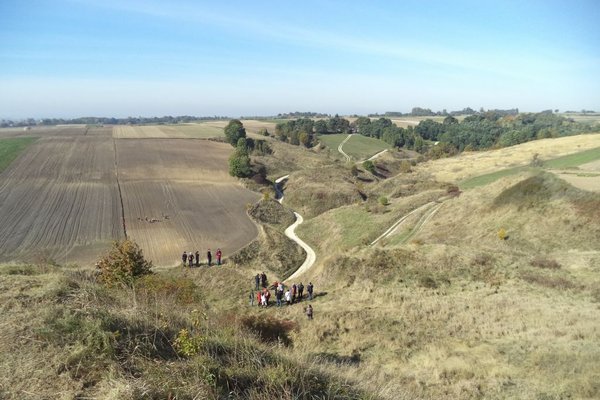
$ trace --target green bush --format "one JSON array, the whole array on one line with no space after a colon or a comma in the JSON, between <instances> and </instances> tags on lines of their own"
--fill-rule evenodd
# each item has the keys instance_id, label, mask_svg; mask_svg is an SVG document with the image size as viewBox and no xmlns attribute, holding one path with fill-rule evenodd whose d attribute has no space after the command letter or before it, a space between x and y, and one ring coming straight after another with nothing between
<instances>
[{"instance_id":1,"label":"green bush","mask_svg":"<svg viewBox=\"0 0 600 400\"><path fill-rule=\"evenodd\" d=\"M375 174L376 171L375 166L373 162L369 160L365 160L362 164L365 169L366 170L373 174Z\"/></svg>"},{"instance_id":2,"label":"green bush","mask_svg":"<svg viewBox=\"0 0 600 400\"><path fill-rule=\"evenodd\" d=\"M380 196L378 199L379 203L384 206L385 206L389 205L389 201L387 197L385 196Z\"/></svg>"},{"instance_id":3,"label":"green bush","mask_svg":"<svg viewBox=\"0 0 600 400\"><path fill-rule=\"evenodd\" d=\"M152 263L146 260L140 247L134 242L130 240L119 241L114 242L112 248L97 264L99 271L99 280L104 283L110 286L119 283L123 283L131 286L136 279L145 275L151 274Z\"/></svg>"}]
</instances>

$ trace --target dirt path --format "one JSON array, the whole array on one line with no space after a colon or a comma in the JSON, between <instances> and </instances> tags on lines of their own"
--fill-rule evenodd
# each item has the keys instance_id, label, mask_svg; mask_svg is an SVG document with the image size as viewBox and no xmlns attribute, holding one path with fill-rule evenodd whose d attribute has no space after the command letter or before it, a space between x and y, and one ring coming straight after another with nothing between
<instances>
[{"instance_id":1,"label":"dirt path","mask_svg":"<svg viewBox=\"0 0 600 400\"><path fill-rule=\"evenodd\" d=\"M350 134L339 144L338 149L338 151L344 156L347 162L349 162L351 161L351 157L343 151L343 146L353 135L354 134Z\"/></svg>"},{"instance_id":2,"label":"dirt path","mask_svg":"<svg viewBox=\"0 0 600 400\"><path fill-rule=\"evenodd\" d=\"M416 213L420 212L424 212L420 219L407 236L401 242L406 243L410 238L414 237L439 209L443 203L437 203L432 201L417 208L405 215L398 220L382 234L372 242L371 241L370 246L377 244L381 240L390 236L396 232L398 228L407 218Z\"/></svg>"},{"instance_id":3,"label":"dirt path","mask_svg":"<svg viewBox=\"0 0 600 400\"><path fill-rule=\"evenodd\" d=\"M303 223L303 217L295 211L293 212L297 220L284 231L285 235L303 248L307 252L307 257L301 266L289 277L285 280L290 281L297 278L310 269L316 260L316 255L313 249L295 234L295 230L297 226ZM289 178L289 174L275 180L275 188L277 200L281 204L283 200L283 193L280 187L280 183Z\"/></svg>"},{"instance_id":4,"label":"dirt path","mask_svg":"<svg viewBox=\"0 0 600 400\"><path fill-rule=\"evenodd\" d=\"M387 149L385 149L379 152L367 159L368 160L373 160L383 154L389 150Z\"/></svg>"}]
</instances>

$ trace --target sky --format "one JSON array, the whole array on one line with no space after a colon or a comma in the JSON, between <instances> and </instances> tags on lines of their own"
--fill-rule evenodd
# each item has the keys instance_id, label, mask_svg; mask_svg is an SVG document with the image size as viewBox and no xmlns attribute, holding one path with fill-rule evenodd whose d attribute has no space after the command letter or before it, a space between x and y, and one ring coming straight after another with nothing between
<instances>
[{"instance_id":1,"label":"sky","mask_svg":"<svg viewBox=\"0 0 600 400\"><path fill-rule=\"evenodd\" d=\"M310 111L344 115L395 111L408 112L415 106L440 110L518 108L523 111L600 109L600 1L509 1L464 0L450 1L227 1L27 0L0 0L0 119L96 116L161 116L165 115L226 116L274 115L294 111Z\"/></svg>"}]
</instances>

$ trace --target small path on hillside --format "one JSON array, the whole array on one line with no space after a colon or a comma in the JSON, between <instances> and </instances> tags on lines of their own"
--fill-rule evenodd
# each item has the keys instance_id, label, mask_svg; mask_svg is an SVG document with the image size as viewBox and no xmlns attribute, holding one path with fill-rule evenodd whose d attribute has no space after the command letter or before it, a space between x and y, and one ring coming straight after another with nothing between
<instances>
[{"instance_id":1,"label":"small path on hillside","mask_svg":"<svg viewBox=\"0 0 600 400\"><path fill-rule=\"evenodd\" d=\"M385 149L379 152L367 159L368 161L369 159L369 161L374 159L378 157L388 151L388 149Z\"/></svg>"},{"instance_id":2,"label":"small path on hillside","mask_svg":"<svg viewBox=\"0 0 600 400\"><path fill-rule=\"evenodd\" d=\"M285 230L285 235L299 245L305 250L307 255L305 260L301 266L289 277L285 280L290 281L296 278L310 269L316 260L316 255L313 249L295 234L295 228L303 222L303 217L295 211L293 211L296 218L296 221ZM280 187L280 183L288 179L290 175L286 175L275 180L276 199L281 205L284 197L283 192Z\"/></svg>"},{"instance_id":3,"label":"small path on hillside","mask_svg":"<svg viewBox=\"0 0 600 400\"><path fill-rule=\"evenodd\" d=\"M437 203L436 201L432 201L417 208L405 215L398 220L382 234L372 242L371 241L370 246L377 244L381 240L390 236L396 232L398 228L407 218L416 213L423 211L425 212L410 232L401 242L404 243L417 234L422 228L433 216L439 209L443 203Z\"/></svg>"},{"instance_id":4,"label":"small path on hillside","mask_svg":"<svg viewBox=\"0 0 600 400\"><path fill-rule=\"evenodd\" d=\"M347 162L349 162L351 161L351 157L343 151L343 146L353 135L354 134L350 134L339 144L338 149L338 151L344 156Z\"/></svg>"}]
</instances>

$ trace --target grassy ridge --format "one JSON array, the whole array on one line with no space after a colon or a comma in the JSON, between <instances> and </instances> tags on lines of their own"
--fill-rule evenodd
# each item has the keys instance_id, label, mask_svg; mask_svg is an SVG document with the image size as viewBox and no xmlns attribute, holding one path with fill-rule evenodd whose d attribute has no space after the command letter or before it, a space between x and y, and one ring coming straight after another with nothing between
<instances>
[{"instance_id":1,"label":"grassy ridge","mask_svg":"<svg viewBox=\"0 0 600 400\"><path fill-rule=\"evenodd\" d=\"M0 139L0 172L7 168L10 164L23 150L38 138L32 137L20 137L18 138L14 138Z\"/></svg>"},{"instance_id":2,"label":"grassy ridge","mask_svg":"<svg viewBox=\"0 0 600 400\"><path fill-rule=\"evenodd\" d=\"M563 168L572 168L590 162L595 161L600 159L600 148L595 148L589 150L561 157L546 161L544 161L544 166L550 168L562 169Z\"/></svg>"}]
</instances>

